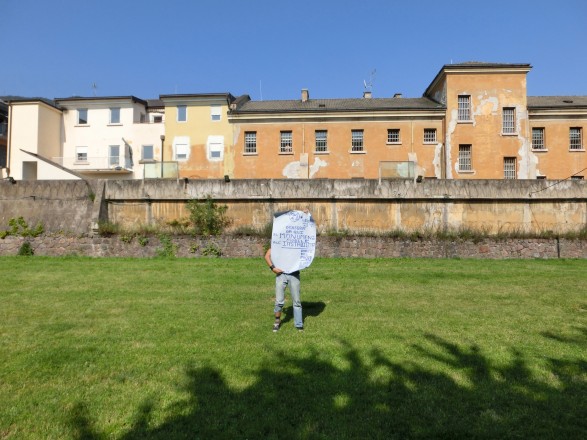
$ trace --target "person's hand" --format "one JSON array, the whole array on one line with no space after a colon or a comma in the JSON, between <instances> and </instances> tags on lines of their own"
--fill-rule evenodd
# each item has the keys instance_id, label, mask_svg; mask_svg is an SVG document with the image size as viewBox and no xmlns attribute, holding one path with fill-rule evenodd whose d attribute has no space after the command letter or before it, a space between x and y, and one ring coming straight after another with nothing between
<instances>
[{"instance_id":1,"label":"person's hand","mask_svg":"<svg viewBox=\"0 0 587 440\"><path fill-rule=\"evenodd\" d=\"M273 271L274 273L280 275L278 274L284 273L282 272L284 271L279 268L275 267L272 269L272 273Z\"/></svg>"}]
</instances>

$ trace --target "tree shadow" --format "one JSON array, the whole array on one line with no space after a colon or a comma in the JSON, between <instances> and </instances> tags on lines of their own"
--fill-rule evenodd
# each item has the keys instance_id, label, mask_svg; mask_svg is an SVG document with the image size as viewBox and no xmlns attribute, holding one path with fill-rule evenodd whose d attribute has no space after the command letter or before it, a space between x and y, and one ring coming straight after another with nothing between
<instances>
[{"instance_id":1,"label":"tree shadow","mask_svg":"<svg viewBox=\"0 0 587 440\"><path fill-rule=\"evenodd\" d=\"M308 302L302 301L303 318L304 324L307 317L316 317L320 315L324 310L326 306L325 302L320 301L316 302ZM282 317L282 324L284 324L292 320L293 320L293 306L288 306L283 308L283 314L286 315Z\"/></svg>"},{"instance_id":2,"label":"tree shadow","mask_svg":"<svg viewBox=\"0 0 587 440\"><path fill-rule=\"evenodd\" d=\"M231 389L218 370L210 366L198 367L188 366L185 371L187 400L176 402L170 416L154 427L149 416L158 405L150 398L137 410L135 421L121 440L162 439L383 439L429 438L464 439L486 438L497 439L521 438L560 439L587 438L587 363L584 357L577 359L546 359L548 373L556 380L537 378L521 352L513 350L510 362L494 365L480 347L460 345L430 334L425 337L425 346L417 344L418 359L412 362L397 362L389 355L375 348L369 353L360 352L344 341L340 341L345 367L335 364L316 351L301 357L279 351L279 365L262 365L256 373L256 379L250 387L240 390ZM101 437L82 404L71 417L71 425L77 439L96 439Z\"/></svg>"}]
</instances>

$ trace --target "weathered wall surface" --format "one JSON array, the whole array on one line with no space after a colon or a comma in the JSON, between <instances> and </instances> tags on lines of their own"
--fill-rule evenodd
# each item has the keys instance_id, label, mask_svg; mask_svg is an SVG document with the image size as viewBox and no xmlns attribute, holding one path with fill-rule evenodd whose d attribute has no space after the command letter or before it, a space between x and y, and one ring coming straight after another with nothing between
<instances>
[{"instance_id":1,"label":"weathered wall surface","mask_svg":"<svg viewBox=\"0 0 587 440\"><path fill-rule=\"evenodd\" d=\"M461 240L451 241L439 241L429 240L415 241L378 237L340 237L318 236L316 257L396 258L400 257L419 258L468 258L491 259L526 258L587 258L587 241L583 240L546 239L500 240L487 239L477 242ZM29 241L36 256L64 256L71 255L95 257L126 257L141 258L156 257L166 246L156 237L149 237L148 243L143 246L135 239L129 243L124 242L118 237L70 237L62 235L53 235L34 238L10 237L0 241L0 255L4 256L17 255L19 248L25 241ZM204 238L183 236L172 238L176 256L190 258L213 256L218 252L224 257L243 258L259 258L260 271L264 266L264 250L269 244L269 240L257 237L242 237L228 236Z\"/></svg>"},{"instance_id":2,"label":"weathered wall surface","mask_svg":"<svg viewBox=\"0 0 587 440\"><path fill-rule=\"evenodd\" d=\"M490 233L513 231L562 233L582 229L587 225L587 182L527 180L504 181L496 180L425 180L420 183L403 180L384 181L370 180L263 180L170 180L161 180L75 181L19 181L13 185L6 181L0 182L0 229L6 228L9 220L21 216L31 225L42 222L48 232L60 231L77 234L90 234L100 219L130 227L158 224L188 216L184 203L192 198L203 199L209 196L228 207L227 213L233 222L231 228L247 227L262 229L268 225L274 212L308 207L316 220L319 231L375 232L427 230L480 230Z\"/></svg>"}]
</instances>

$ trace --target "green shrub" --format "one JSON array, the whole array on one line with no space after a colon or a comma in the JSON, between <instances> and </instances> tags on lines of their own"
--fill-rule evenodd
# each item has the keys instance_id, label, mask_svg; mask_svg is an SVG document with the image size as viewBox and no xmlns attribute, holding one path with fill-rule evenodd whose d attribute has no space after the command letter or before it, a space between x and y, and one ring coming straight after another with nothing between
<instances>
[{"instance_id":1,"label":"green shrub","mask_svg":"<svg viewBox=\"0 0 587 440\"><path fill-rule=\"evenodd\" d=\"M177 246L172 241L170 237L164 234L160 234L159 239L162 247L157 249L156 252L157 256L164 258L173 258L176 256Z\"/></svg>"},{"instance_id":2,"label":"green shrub","mask_svg":"<svg viewBox=\"0 0 587 440\"><path fill-rule=\"evenodd\" d=\"M213 243L209 243L202 251L202 255L206 256L215 257L219 257L223 254L222 253L221 249Z\"/></svg>"},{"instance_id":3,"label":"green shrub","mask_svg":"<svg viewBox=\"0 0 587 440\"><path fill-rule=\"evenodd\" d=\"M10 219L8 223L9 228L4 231L0 231L0 238L3 239L10 235L14 236L29 237L36 237L40 235L44 232L43 224L39 222L32 230L22 216Z\"/></svg>"},{"instance_id":4,"label":"green shrub","mask_svg":"<svg viewBox=\"0 0 587 440\"><path fill-rule=\"evenodd\" d=\"M25 241L20 247L18 251L18 256L32 256L34 255L34 251L30 243L31 242Z\"/></svg>"},{"instance_id":5,"label":"green shrub","mask_svg":"<svg viewBox=\"0 0 587 440\"><path fill-rule=\"evenodd\" d=\"M196 235L220 235L230 223L230 219L226 216L227 206L225 205L219 206L208 196L205 201L191 200L187 203L187 208L190 213L189 219L193 227L193 233Z\"/></svg>"}]
</instances>

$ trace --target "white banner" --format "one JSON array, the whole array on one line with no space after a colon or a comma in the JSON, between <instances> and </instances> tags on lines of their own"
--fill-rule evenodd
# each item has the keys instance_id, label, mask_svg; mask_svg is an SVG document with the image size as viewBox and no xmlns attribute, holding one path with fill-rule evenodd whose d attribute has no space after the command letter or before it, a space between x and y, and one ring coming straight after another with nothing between
<instances>
[{"instance_id":1,"label":"white banner","mask_svg":"<svg viewBox=\"0 0 587 440\"><path fill-rule=\"evenodd\" d=\"M271 258L274 265L286 273L291 273L309 267L313 260L315 252L316 238L316 226L311 214L300 211L288 211L274 215L273 223L271 247Z\"/></svg>"}]
</instances>

